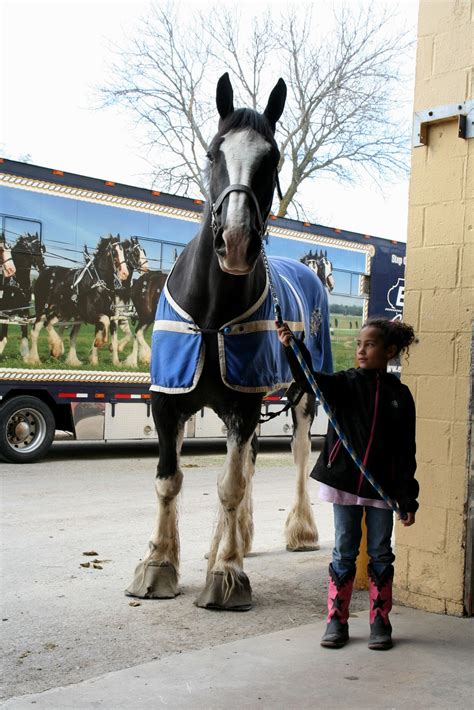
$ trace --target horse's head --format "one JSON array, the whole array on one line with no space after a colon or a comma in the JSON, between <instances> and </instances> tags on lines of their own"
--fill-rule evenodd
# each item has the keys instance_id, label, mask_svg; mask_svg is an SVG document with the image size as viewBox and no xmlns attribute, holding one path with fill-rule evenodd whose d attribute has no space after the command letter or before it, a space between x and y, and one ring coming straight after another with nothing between
<instances>
[{"instance_id":1,"label":"horse's head","mask_svg":"<svg viewBox=\"0 0 474 710\"><path fill-rule=\"evenodd\" d=\"M4 239L0 239L0 266L2 271L5 278L9 278L15 274L16 270L12 255L11 248Z\"/></svg>"},{"instance_id":2,"label":"horse's head","mask_svg":"<svg viewBox=\"0 0 474 710\"><path fill-rule=\"evenodd\" d=\"M333 268L332 264L327 255L327 251L323 252L322 249L319 253L317 252L313 255L312 250L300 260L305 264L314 271L315 271L322 282L329 292L330 293L333 291L335 283L334 284Z\"/></svg>"},{"instance_id":3,"label":"horse's head","mask_svg":"<svg viewBox=\"0 0 474 710\"><path fill-rule=\"evenodd\" d=\"M27 268L34 268L39 271L45 268L46 264L44 259L45 247L41 242L38 233L32 234L26 233L18 239L13 249L13 257L16 261L18 259L23 262L23 266Z\"/></svg>"},{"instance_id":4,"label":"horse's head","mask_svg":"<svg viewBox=\"0 0 474 710\"><path fill-rule=\"evenodd\" d=\"M136 270L143 273L149 271L149 265L145 250L141 246L137 237L132 237L129 239L125 239L122 243L125 260L128 268L130 272Z\"/></svg>"},{"instance_id":5,"label":"horse's head","mask_svg":"<svg viewBox=\"0 0 474 710\"><path fill-rule=\"evenodd\" d=\"M316 261L317 265L317 273L323 284L327 288L330 294L333 291L335 283L334 282L333 270L333 266L327 255L327 251L323 252L322 249L320 254Z\"/></svg>"},{"instance_id":6,"label":"horse's head","mask_svg":"<svg viewBox=\"0 0 474 710\"><path fill-rule=\"evenodd\" d=\"M107 237L102 237L99 242L94 260L99 272L108 272L110 263L112 263L114 272L120 281L124 281L129 277L129 273L119 235L115 236L110 235Z\"/></svg>"},{"instance_id":7,"label":"horse's head","mask_svg":"<svg viewBox=\"0 0 474 710\"><path fill-rule=\"evenodd\" d=\"M277 171L280 154L274 138L276 124L282 113L286 98L286 84L281 78L271 93L263 115L251 109L234 110L232 86L227 72L217 81L216 102L220 118L218 132L212 141L207 156L209 160L209 184L214 248L221 270L232 275L246 275L252 271L260 253L261 241L265 233L277 179Z\"/></svg>"}]
</instances>

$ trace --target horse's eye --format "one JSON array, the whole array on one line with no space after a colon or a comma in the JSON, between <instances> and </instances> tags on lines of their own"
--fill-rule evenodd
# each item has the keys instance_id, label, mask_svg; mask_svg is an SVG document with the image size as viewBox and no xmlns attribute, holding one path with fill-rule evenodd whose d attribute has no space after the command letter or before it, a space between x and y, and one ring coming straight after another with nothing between
<instances>
[{"instance_id":1,"label":"horse's eye","mask_svg":"<svg viewBox=\"0 0 474 710\"><path fill-rule=\"evenodd\" d=\"M210 163L212 163L214 162L214 158L212 154L209 152L207 152L206 156Z\"/></svg>"}]
</instances>

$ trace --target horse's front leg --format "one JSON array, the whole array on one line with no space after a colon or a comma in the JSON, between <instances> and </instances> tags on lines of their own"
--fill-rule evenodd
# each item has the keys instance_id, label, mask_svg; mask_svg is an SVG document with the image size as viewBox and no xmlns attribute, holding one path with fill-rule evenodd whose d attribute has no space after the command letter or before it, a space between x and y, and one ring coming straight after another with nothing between
<instances>
[{"instance_id":1,"label":"horse's front leg","mask_svg":"<svg viewBox=\"0 0 474 710\"><path fill-rule=\"evenodd\" d=\"M2 354L5 348L7 343L8 325L9 324L2 324L0 327L0 355Z\"/></svg>"},{"instance_id":2,"label":"horse's front leg","mask_svg":"<svg viewBox=\"0 0 474 710\"><path fill-rule=\"evenodd\" d=\"M311 452L311 444L310 431L315 412L315 397L311 394L305 394L297 405L292 408L292 413L294 429L291 444L294 461L297 469L296 476L296 497L292 508L287 518L285 529L287 549L291 551L309 551L319 549L318 540L318 533L311 506L308 490L308 485L309 460Z\"/></svg>"},{"instance_id":3,"label":"horse's front leg","mask_svg":"<svg viewBox=\"0 0 474 710\"><path fill-rule=\"evenodd\" d=\"M246 469L251 459L251 444L258 418L259 405L250 417L238 413L220 415L228 429L227 444L227 455L224 469L218 480L218 492L221 509L212 542L208 560L208 571L206 585L196 601L197 606L214 609L245 611L251 608L251 588L249 580L243 569L243 560L246 548L251 542L251 533L247 527L247 535L243 536L241 525L246 516L241 517L242 504L246 507L246 511L251 510L250 496L246 497Z\"/></svg>"},{"instance_id":4,"label":"horse's front leg","mask_svg":"<svg viewBox=\"0 0 474 710\"><path fill-rule=\"evenodd\" d=\"M181 489L183 477L179 460L186 417L180 415L172 405L168 407L166 395L153 396L153 414L159 438L159 460L155 485L158 503L156 524L150 539L148 553L136 568L133 583L126 589L126 594L146 599L173 598L178 594L179 556L179 536L177 520L177 497Z\"/></svg>"},{"instance_id":5,"label":"horse's front leg","mask_svg":"<svg viewBox=\"0 0 474 710\"><path fill-rule=\"evenodd\" d=\"M20 353L20 354L24 362L28 362L29 356L28 330L28 326L22 324L21 329Z\"/></svg>"}]
</instances>

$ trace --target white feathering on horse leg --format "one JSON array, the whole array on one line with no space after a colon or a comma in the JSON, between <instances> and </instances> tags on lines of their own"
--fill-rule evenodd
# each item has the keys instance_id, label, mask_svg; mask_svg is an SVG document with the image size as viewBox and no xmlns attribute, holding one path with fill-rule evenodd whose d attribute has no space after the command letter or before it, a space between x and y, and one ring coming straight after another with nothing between
<instances>
[{"instance_id":1,"label":"white feathering on horse leg","mask_svg":"<svg viewBox=\"0 0 474 710\"><path fill-rule=\"evenodd\" d=\"M294 461L297 469L296 488L296 496L295 501L286 521L285 529L287 549L294 551L309 551L319 549L317 528L314 518L308 493L308 466L311 449L311 442L309 434L313 418L307 412L307 404L309 395L305 394L299 403L293 409L295 417L295 428L291 444Z\"/></svg>"},{"instance_id":2,"label":"white feathering on horse leg","mask_svg":"<svg viewBox=\"0 0 474 710\"><path fill-rule=\"evenodd\" d=\"M136 339L138 343L138 359L141 364L149 365L151 361L151 349L145 339L144 334L144 329L139 329L136 334Z\"/></svg>"},{"instance_id":3,"label":"white feathering on horse leg","mask_svg":"<svg viewBox=\"0 0 474 710\"><path fill-rule=\"evenodd\" d=\"M99 319L99 324L102 324L103 329L98 328L95 333L94 346L95 348L99 348L103 346L108 342L109 334L110 321L109 317L105 315L101 315Z\"/></svg>"},{"instance_id":4,"label":"white feathering on horse leg","mask_svg":"<svg viewBox=\"0 0 474 710\"><path fill-rule=\"evenodd\" d=\"M40 364L40 360L38 352L38 340L40 331L43 327L46 316L43 315L35 324L31 332L31 346L29 354L26 360L29 364Z\"/></svg>"},{"instance_id":5,"label":"white feathering on horse leg","mask_svg":"<svg viewBox=\"0 0 474 710\"><path fill-rule=\"evenodd\" d=\"M228 436L228 451L224 470L220 475L218 481L218 492L223 515L219 518L223 525L217 527L213 542L219 540L215 562L212 568L212 572L230 572L234 577L234 572L242 570L243 562L243 542L238 523L239 508L244 497L246 483L243 471L248 453L250 442L239 446L233 437Z\"/></svg>"},{"instance_id":6,"label":"white feathering on horse leg","mask_svg":"<svg viewBox=\"0 0 474 710\"><path fill-rule=\"evenodd\" d=\"M251 446L249 446L247 456L244 465L244 474L246 483L244 496L238 510L238 523L242 540L244 557L251 551L254 531L253 516L253 500L252 496L253 488L253 478L255 471L255 460L254 453Z\"/></svg>"},{"instance_id":7,"label":"white feathering on horse leg","mask_svg":"<svg viewBox=\"0 0 474 710\"><path fill-rule=\"evenodd\" d=\"M64 352L64 345L61 339L57 333L54 328L55 324L60 320L55 316L47 323L46 328L48 335L48 343L49 351L52 357L58 359Z\"/></svg>"},{"instance_id":8,"label":"white feathering on horse leg","mask_svg":"<svg viewBox=\"0 0 474 710\"><path fill-rule=\"evenodd\" d=\"M154 549L148 557L163 563L170 563L178 572L179 566L179 537L177 507L177 497L182 487L183 475L179 468L172 477L165 479L156 479L155 486L158 499L158 510L156 524L151 539Z\"/></svg>"},{"instance_id":9,"label":"white feathering on horse leg","mask_svg":"<svg viewBox=\"0 0 474 710\"><path fill-rule=\"evenodd\" d=\"M77 355L76 344L77 336L80 328L80 324L75 324L72 328L70 334L70 345L68 355L66 359L66 362L69 366L76 367L80 366L82 363L79 359Z\"/></svg>"},{"instance_id":10,"label":"white feathering on horse leg","mask_svg":"<svg viewBox=\"0 0 474 710\"><path fill-rule=\"evenodd\" d=\"M24 362L28 362L29 354L29 346L27 337L23 337L21 338L20 347L20 354ZM1 342L0 345L1 347Z\"/></svg>"}]
</instances>

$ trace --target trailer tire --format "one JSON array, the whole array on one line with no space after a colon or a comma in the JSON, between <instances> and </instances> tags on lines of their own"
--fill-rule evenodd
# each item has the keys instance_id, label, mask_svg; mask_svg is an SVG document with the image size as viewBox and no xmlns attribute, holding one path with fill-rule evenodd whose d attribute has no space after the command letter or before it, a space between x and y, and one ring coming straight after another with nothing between
<instances>
[{"instance_id":1,"label":"trailer tire","mask_svg":"<svg viewBox=\"0 0 474 710\"><path fill-rule=\"evenodd\" d=\"M46 454L52 443L55 432L55 421L52 411L41 399L31 396L18 396L6 401L0 408L0 456L11 463L31 463L40 459Z\"/></svg>"}]
</instances>

